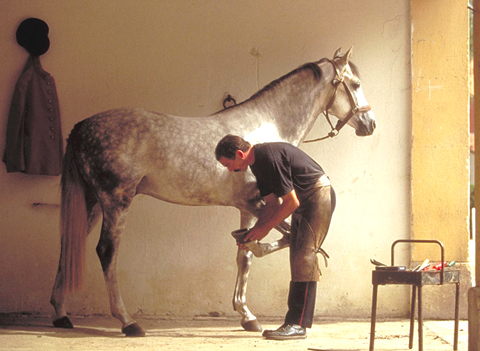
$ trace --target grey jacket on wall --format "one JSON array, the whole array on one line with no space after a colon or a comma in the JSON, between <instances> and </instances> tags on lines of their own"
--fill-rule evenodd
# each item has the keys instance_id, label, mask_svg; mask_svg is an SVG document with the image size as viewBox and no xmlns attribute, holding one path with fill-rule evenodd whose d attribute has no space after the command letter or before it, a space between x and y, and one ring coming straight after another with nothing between
<instances>
[{"instance_id":1,"label":"grey jacket on wall","mask_svg":"<svg viewBox=\"0 0 480 351\"><path fill-rule=\"evenodd\" d=\"M20 77L16 84L9 113L6 138L6 147L3 159L7 167L7 172L20 172L38 175L60 175L62 170L63 142L59 106L55 82L52 76L47 72L43 70L38 56L30 56Z\"/></svg>"}]
</instances>

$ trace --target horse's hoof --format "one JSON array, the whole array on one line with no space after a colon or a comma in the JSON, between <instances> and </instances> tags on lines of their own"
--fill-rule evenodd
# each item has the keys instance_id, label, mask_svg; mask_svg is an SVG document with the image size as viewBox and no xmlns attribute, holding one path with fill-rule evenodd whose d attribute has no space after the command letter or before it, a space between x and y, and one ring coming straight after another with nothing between
<instances>
[{"instance_id":1,"label":"horse's hoof","mask_svg":"<svg viewBox=\"0 0 480 351\"><path fill-rule=\"evenodd\" d=\"M122 329L122 332L128 337L141 337L145 336L145 332L140 326L138 323L134 323Z\"/></svg>"},{"instance_id":2,"label":"horse's hoof","mask_svg":"<svg viewBox=\"0 0 480 351\"><path fill-rule=\"evenodd\" d=\"M255 319L250 321L242 323L242 327L247 331L257 332L261 332L263 329L261 325L258 321L259 320Z\"/></svg>"},{"instance_id":3,"label":"horse's hoof","mask_svg":"<svg viewBox=\"0 0 480 351\"><path fill-rule=\"evenodd\" d=\"M64 317L57 319L53 321L53 325L58 328L67 328L69 329L74 328L74 327L70 320L67 316L64 316Z\"/></svg>"}]
</instances>

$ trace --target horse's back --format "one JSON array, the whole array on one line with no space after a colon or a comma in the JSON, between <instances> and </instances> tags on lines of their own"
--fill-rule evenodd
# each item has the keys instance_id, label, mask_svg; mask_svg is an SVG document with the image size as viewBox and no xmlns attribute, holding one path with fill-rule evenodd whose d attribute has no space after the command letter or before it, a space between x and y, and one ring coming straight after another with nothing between
<instances>
[{"instance_id":1,"label":"horse's back","mask_svg":"<svg viewBox=\"0 0 480 351\"><path fill-rule=\"evenodd\" d=\"M114 109L94 115L78 123L69 137L69 142L73 147L85 179L98 191L110 192L116 188L123 188L131 192L147 194L169 202L198 205L209 204L227 204L231 199L230 193L229 174L215 160L214 151L218 135L223 135L222 127L215 122L215 118L199 118L179 117L151 112L143 109L134 109Z\"/></svg>"}]
</instances>

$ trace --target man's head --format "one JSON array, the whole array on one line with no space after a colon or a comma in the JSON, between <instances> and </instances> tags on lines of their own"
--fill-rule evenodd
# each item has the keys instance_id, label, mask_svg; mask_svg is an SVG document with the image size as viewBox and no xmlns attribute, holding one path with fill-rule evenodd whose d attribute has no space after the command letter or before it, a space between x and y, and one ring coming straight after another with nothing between
<instances>
[{"instance_id":1,"label":"man's head","mask_svg":"<svg viewBox=\"0 0 480 351\"><path fill-rule=\"evenodd\" d=\"M247 157L249 152L251 148L251 144L242 138L238 136L232 135L227 135L219 141L215 150L216 159L225 167L227 167L230 172L246 171L248 167L248 162Z\"/></svg>"}]
</instances>

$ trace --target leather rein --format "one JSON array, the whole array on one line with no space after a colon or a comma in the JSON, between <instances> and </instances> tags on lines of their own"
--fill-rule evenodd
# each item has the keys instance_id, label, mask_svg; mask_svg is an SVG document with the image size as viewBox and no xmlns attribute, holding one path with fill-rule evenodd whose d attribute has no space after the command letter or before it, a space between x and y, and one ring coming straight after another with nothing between
<instances>
[{"instance_id":1,"label":"leather rein","mask_svg":"<svg viewBox=\"0 0 480 351\"><path fill-rule=\"evenodd\" d=\"M328 60L333 66L336 74L334 78L331 83L335 87L333 94L328 103L324 112L324 114L332 130L324 137L304 141L304 143L307 143L319 141L334 137L338 135L343 126L347 124L350 119L356 114L360 112L363 113L370 111L371 109L370 105L360 107L357 102L350 88L346 83L343 76L340 76L338 68L336 64L333 60ZM329 111L333 105L337 94L338 88L340 84L343 84L351 105L351 109L347 116L342 120L338 121L335 127L333 125L330 119L329 115Z\"/></svg>"}]
</instances>

